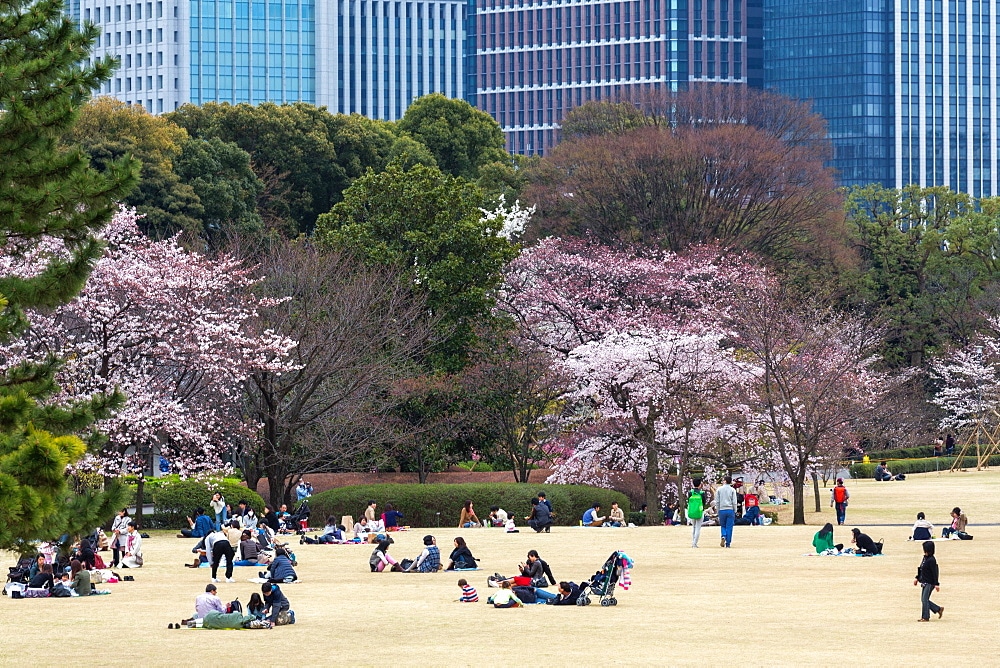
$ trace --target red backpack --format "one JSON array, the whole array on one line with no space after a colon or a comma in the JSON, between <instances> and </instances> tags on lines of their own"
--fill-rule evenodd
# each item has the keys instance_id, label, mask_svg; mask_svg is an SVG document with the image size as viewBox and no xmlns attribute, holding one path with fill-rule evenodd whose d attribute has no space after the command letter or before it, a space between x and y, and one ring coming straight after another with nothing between
<instances>
[{"instance_id":1,"label":"red backpack","mask_svg":"<svg viewBox=\"0 0 1000 668\"><path fill-rule=\"evenodd\" d=\"M845 487L841 486L834 487L834 498L836 503L844 503L847 498L847 491Z\"/></svg>"}]
</instances>

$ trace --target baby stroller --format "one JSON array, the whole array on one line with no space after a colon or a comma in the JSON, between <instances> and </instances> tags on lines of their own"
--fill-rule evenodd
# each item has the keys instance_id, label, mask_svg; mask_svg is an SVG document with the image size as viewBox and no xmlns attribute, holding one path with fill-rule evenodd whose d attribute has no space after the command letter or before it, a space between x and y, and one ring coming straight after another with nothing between
<instances>
[{"instance_id":1,"label":"baby stroller","mask_svg":"<svg viewBox=\"0 0 1000 668\"><path fill-rule=\"evenodd\" d=\"M606 561L600 570L587 582L581 584L577 605L583 606L591 604L590 595L600 597L600 604L604 607L617 605L617 600L614 595L615 588L621 579L624 570L631 565L631 560L622 552L616 550Z\"/></svg>"}]
</instances>

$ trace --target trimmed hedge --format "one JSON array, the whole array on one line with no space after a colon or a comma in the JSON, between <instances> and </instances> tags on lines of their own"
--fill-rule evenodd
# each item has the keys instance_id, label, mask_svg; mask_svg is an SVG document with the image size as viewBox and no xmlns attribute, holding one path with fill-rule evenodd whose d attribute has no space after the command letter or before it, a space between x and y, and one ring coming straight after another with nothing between
<instances>
[{"instance_id":1,"label":"trimmed hedge","mask_svg":"<svg viewBox=\"0 0 1000 668\"><path fill-rule=\"evenodd\" d=\"M877 462L882 460L897 459L906 459L925 458L933 456L933 444L928 445L918 446L905 448L877 451L872 451L866 453L872 461Z\"/></svg>"},{"instance_id":2,"label":"trimmed hedge","mask_svg":"<svg viewBox=\"0 0 1000 668\"><path fill-rule=\"evenodd\" d=\"M896 460L886 459L888 468L895 474L901 474L922 473L938 471L948 471L957 457L946 457L942 456L917 459L900 459ZM878 464L873 462L869 464L857 463L850 466L850 474L852 478L873 478L875 468ZM975 469L978 463L977 457L968 455L962 458L961 468L970 468ZM989 457L988 466L1000 466L1000 454Z\"/></svg>"},{"instance_id":3,"label":"trimmed hedge","mask_svg":"<svg viewBox=\"0 0 1000 668\"><path fill-rule=\"evenodd\" d=\"M154 520L157 525L175 528L188 528L186 518L198 507L204 508L207 513L212 514L209 505L214 492L221 492L226 500L235 509L239 500L245 499L250 507L259 515L263 512L264 501L260 495L243 485L237 479L211 479L204 481L189 479L165 482L154 489L152 495L155 511Z\"/></svg>"},{"instance_id":4,"label":"trimmed hedge","mask_svg":"<svg viewBox=\"0 0 1000 668\"><path fill-rule=\"evenodd\" d=\"M484 522L492 505L498 505L514 516L519 527L525 525L524 517L530 514L531 501L539 491L544 491L553 508L557 525L577 525L585 511L595 503L601 503L602 514L607 514L613 501L617 501L628 518L630 511L629 499L623 494L607 489L578 485L545 485L510 483L469 484L381 484L352 486L332 489L312 496L309 500L313 525L320 525L331 515L339 519L344 515L350 515L357 519L363 515L368 499L377 500L379 515L388 501L405 516L402 524L418 527L457 527L462 506L466 500L472 500L477 516Z\"/></svg>"}]
</instances>

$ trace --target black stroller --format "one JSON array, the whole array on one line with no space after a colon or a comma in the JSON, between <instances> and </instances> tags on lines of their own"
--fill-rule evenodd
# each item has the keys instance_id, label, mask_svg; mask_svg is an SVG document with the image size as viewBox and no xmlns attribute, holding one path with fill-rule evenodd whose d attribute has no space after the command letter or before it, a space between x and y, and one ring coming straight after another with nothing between
<instances>
[{"instance_id":1,"label":"black stroller","mask_svg":"<svg viewBox=\"0 0 1000 668\"><path fill-rule=\"evenodd\" d=\"M605 607L617 605L617 600L614 595L615 588L622 576L623 568L623 562L628 558L621 552L616 550L606 561L600 570L587 582L581 584L577 605L583 606L591 604L591 595L599 597L601 606Z\"/></svg>"}]
</instances>

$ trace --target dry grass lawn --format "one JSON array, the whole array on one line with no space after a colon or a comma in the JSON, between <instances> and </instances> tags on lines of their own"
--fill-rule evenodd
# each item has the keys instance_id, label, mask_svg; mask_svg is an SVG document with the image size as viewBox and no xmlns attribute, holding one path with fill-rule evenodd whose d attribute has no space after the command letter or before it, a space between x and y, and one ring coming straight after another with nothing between
<instances>
[{"instance_id":1,"label":"dry grass lawn","mask_svg":"<svg viewBox=\"0 0 1000 668\"><path fill-rule=\"evenodd\" d=\"M354 665L430 666L447 665L690 665L791 666L842 663L995 665L1000 589L998 550L1000 527L975 525L997 521L1000 472L916 475L901 483L852 482L848 526L836 532L836 541L848 543L850 526L870 526L869 535L886 541L887 556L876 558L806 558L816 526L737 527L732 550L719 548L719 528L705 528L699 550L691 549L689 528L590 529L557 528L549 535L481 530L433 529L445 554L453 536L464 535L483 567L469 578L485 599L485 577L495 571L510 574L532 547L551 563L556 578L580 581L597 569L615 548L635 558L634 585L613 608L532 606L499 611L485 604L457 604L457 574L369 574L369 546L296 546L302 583L285 586L299 623L267 631L167 630L167 623L191 615L194 599L208 581L209 571L182 568L192 542L158 532L145 543L146 567L132 572L137 581L112 585L113 595L86 599L0 600L0 663L48 665L94 662L103 666L256 666L276 663L293 666L326 665L340 658ZM955 504L964 507L970 518L974 541L937 543L943 590L933 598L948 609L942 619L919 625L919 592L911 582L920 558L920 546L906 541L909 527L880 525L909 523L920 509L938 526ZM259 586L246 581L256 569L237 568L237 584L220 584L222 598L246 601ZM397 558L416 556L426 529L397 534L392 551ZM826 490L822 514L808 513L810 526L833 520Z\"/></svg>"}]
</instances>

